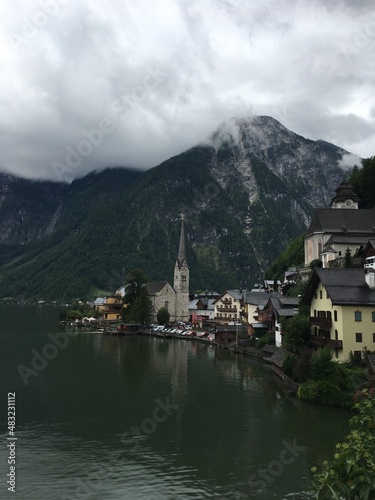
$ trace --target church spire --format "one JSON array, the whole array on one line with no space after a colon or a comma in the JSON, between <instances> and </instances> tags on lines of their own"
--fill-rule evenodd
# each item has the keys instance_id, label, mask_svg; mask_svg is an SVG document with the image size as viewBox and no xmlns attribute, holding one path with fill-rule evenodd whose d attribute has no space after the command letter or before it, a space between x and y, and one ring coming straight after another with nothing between
<instances>
[{"instance_id":1,"label":"church spire","mask_svg":"<svg viewBox=\"0 0 375 500\"><path fill-rule=\"evenodd\" d=\"M182 221L180 239L178 254L177 261L180 269L183 263L183 262L187 263L186 254L185 234L184 231L184 216L182 216Z\"/></svg>"}]
</instances>

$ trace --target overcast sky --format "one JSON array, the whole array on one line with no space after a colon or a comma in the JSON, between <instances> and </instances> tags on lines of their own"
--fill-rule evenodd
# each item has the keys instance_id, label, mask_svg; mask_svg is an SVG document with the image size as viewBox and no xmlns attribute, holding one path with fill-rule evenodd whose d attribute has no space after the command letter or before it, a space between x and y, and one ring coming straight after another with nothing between
<instances>
[{"instance_id":1,"label":"overcast sky","mask_svg":"<svg viewBox=\"0 0 375 500\"><path fill-rule=\"evenodd\" d=\"M266 114L274 117L291 130L308 138L332 142L362 157L375 156L375 5L373 0L111 0L103 2L84 0L1 0L0 12L0 170L27 177L57 180L67 180L102 166L128 166L148 168L205 140L222 123L234 117Z\"/></svg>"}]
</instances>

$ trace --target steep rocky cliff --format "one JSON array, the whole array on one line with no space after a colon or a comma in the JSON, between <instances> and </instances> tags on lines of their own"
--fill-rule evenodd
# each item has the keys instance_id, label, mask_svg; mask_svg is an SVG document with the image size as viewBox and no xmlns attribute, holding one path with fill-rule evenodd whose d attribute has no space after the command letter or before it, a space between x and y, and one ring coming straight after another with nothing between
<instances>
[{"instance_id":1,"label":"steep rocky cliff","mask_svg":"<svg viewBox=\"0 0 375 500\"><path fill-rule=\"evenodd\" d=\"M143 173L120 169L110 169L75 181L70 185L15 180L6 176L1 177L0 229L4 235L0 247L0 296L31 296L41 298L59 298L86 295L110 288L120 283L127 271L137 267L144 269L151 279L172 279L173 264L176 257L181 212L186 215L187 246L192 290L207 288L223 289L234 286L250 286L261 278L264 271L292 239L304 231L314 207L327 205L345 174L340 165L347 152L337 146L321 141L312 141L295 134L270 117L257 117L240 120L235 119L217 129L209 142L188 150Z\"/></svg>"}]
</instances>

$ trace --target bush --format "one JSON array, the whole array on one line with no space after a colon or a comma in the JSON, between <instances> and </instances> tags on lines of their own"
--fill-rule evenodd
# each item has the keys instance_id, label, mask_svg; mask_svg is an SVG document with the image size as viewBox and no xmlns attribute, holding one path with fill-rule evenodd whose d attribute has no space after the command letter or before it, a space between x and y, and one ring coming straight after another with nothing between
<instances>
[{"instance_id":1,"label":"bush","mask_svg":"<svg viewBox=\"0 0 375 500\"><path fill-rule=\"evenodd\" d=\"M375 399L371 391L363 390L358 395L357 401L353 408L358 412L350 421L351 430L344 442L336 445L337 450L332 461L323 463L322 471L318 472L316 468L311 468L314 475L312 487L318 500L335 499L368 500L375 499Z\"/></svg>"},{"instance_id":2,"label":"bush","mask_svg":"<svg viewBox=\"0 0 375 500\"><path fill-rule=\"evenodd\" d=\"M283 366L283 370L286 375L291 378L293 378L294 367L296 362L296 357L290 354L284 359Z\"/></svg>"},{"instance_id":3,"label":"bush","mask_svg":"<svg viewBox=\"0 0 375 500\"><path fill-rule=\"evenodd\" d=\"M271 345L275 345L275 338L273 334L268 333L256 341L256 348L258 349L262 349L265 345L269 344Z\"/></svg>"}]
</instances>

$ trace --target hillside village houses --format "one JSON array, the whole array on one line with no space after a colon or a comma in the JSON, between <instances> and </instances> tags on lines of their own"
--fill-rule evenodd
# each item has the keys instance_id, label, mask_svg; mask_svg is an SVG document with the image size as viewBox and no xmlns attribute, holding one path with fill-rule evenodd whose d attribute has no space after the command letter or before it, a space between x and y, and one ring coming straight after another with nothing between
<instances>
[{"instance_id":1,"label":"hillside village houses","mask_svg":"<svg viewBox=\"0 0 375 500\"><path fill-rule=\"evenodd\" d=\"M299 300L310 309L311 345L315 347L329 345L334 349L335 360L348 359L350 351L359 357L365 347L371 350L375 349L375 292L374 277L375 257L375 209L359 209L359 199L351 185L344 180L337 189L329 208L316 208L304 240L306 268L315 259L322 260L323 268L315 268L308 283L305 295L301 299L283 296L281 283L269 280L251 290L227 290L221 294L205 292L189 298L189 269L187 264L184 225L182 219L179 247L174 269L174 282L173 287L166 281L151 282L146 285L152 304L152 322L156 321L157 312L162 307L166 307L170 313L172 322L192 322L198 326L211 325L221 325L233 328L237 325L245 325L249 335L259 337L268 332L274 333L276 346L282 346L282 332L281 319L291 317L297 313ZM120 298L97 299L97 307L107 319L115 319L119 317ZM292 286L299 278L297 269L290 269L284 275L284 285ZM346 250L349 248L354 267L343 268ZM363 267L366 257L374 259L374 264Z\"/></svg>"},{"instance_id":2,"label":"hillside village houses","mask_svg":"<svg viewBox=\"0 0 375 500\"><path fill-rule=\"evenodd\" d=\"M350 351L359 358L364 348L375 350L375 302L374 263L369 262L375 254L375 209L358 209L359 200L351 185L344 181L340 185L328 209L316 209L305 238L305 263L309 264L313 259L322 259L323 268L316 268L311 277L302 303L310 308L311 340L312 345L319 346L330 345L334 350L336 360L348 359ZM353 257L354 268L342 268L347 247Z\"/></svg>"}]
</instances>

